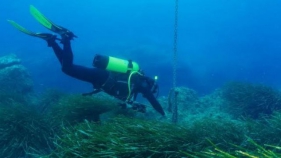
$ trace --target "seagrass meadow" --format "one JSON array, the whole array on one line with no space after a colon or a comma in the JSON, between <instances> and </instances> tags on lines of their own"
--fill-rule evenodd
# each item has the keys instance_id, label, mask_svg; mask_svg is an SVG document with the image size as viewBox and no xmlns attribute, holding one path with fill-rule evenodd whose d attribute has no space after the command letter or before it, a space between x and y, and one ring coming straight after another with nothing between
<instances>
[{"instance_id":1,"label":"seagrass meadow","mask_svg":"<svg viewBox=\"0 0 281 158\"><path fill-rule=\"evenodd\" d=\"M167 112L166 118L161 118L148 106L147 113L139 113L130 109L119 109L118 101L104 94L89 96L83 96L79 94L69 94L52 89L47 91L39 96L27 96L19 95L18 92L0 93L0 132L1 136L0 147L0 157L31 157L54 158L69 158L75 157L79 158L100 157L144 157L159 158L174 157L209 158L224 157L229 158L242 157L257 158L264 157L269 158L280 157L281 115L279 111L279 92L268 87L246 83L234 83L227 84L211 94L203 97L196 96L195 92L185 87L179 87L179 109L185 109L179 111L179 120L178 124L171 123L171 113ZM160 101L166 108L168 98L162 97ZM271 110L262 110L268 108L263 106L272 106ZM259 103L255 110L255 103ZM251 97L242 97L246 94ZM192 99L184 100L191 97Z\"/></svg>"},{"instance_id":2,"label":"seagrass meadow","mask_svg":"<svg viewBox=\"0 0 281 158\"><path fill-rule=\"evenodd\" d=\"M10 55L6 61L13 61L14 64L2 64L0 83L1 87L0 94L0 158L82 158L105 157L140 158L144 157L157 158L180 158L184 157L197 158L277 158L281 157L280 137L281 133L281 96L280 91L264 85L241 82L230 82L219 88L210 94L199 97L195 91L186 87L177 87L176 89L179 93L177 97L178 107L178 124L172 123L171 119L174 112L170 106L171 96L158 98L166 113L166 117L161 117L147 103L147 113L140 113L130 108L122 109L119 105L119 101L103 93L90 96L83 96L79 94L70 94L54 89L48 89L40 94L33 92L33 85L28 73L15 56Z\"/></svg>"}]
</instances>

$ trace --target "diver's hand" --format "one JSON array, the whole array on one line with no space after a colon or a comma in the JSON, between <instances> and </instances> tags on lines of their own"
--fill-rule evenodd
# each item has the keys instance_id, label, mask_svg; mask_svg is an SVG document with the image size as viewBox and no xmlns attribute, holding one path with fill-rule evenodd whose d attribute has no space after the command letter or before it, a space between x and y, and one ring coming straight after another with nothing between
<instances>
[{"instance_id":1,"label":"diver's hand","mask_svg":"<svg viewBox=\"0 0 281 158\"><path fill-rule=\"evenodd\" d=\"M126 108L130 107L128 108L138 112L145 113L146 111L146 106L143 104L136 102L128 102L130 103L125 102L124 103L120 103L117 105L119 105L121 109L128 109Z\"/></svg>"},{"instance_id":2,"label":"diver's hand","mask_svg":"<svg viewBox=\"0 0 281 158\"><path fill-rule=\"evenodd\" d=\"M118 105L119 105L121 109L127 109L127 103L118 103Z\"/></svg>"},{"instance_id":3,"label":"diver's hand","mask_svg":"<svg viewBox=\"0 0 281 158\"><path fill-rule=\"evenodd\" d=\"M146 106L145 105L140 103L134 102L132 105L132 109L139 112L145 113L146 111Z\"/></svg>"}]
</instances>

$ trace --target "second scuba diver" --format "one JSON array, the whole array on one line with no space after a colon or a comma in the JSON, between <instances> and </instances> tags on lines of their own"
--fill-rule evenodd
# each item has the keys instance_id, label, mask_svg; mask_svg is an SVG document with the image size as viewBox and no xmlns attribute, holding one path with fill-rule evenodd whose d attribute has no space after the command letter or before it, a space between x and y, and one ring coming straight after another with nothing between
<instances>
[{"instance_id":1,"label":"second scuba diver","mask_svg":"<svg viewBox=\"0 0 281 158\"><path fill-rule=\"evenodd\" d=\"M138 93L141 93L150 103L154 109L162 115L165 116L165 113L162 107L154 95L158 90L158 86L155 80L146 76L141 71L137 63L130 60L124 60L108 56L96 55L93 61L93 68L89 68L79 65L73 64L73 53L71 47L71 40L76 37L72 32L65 28L55 24L49 20L33 6L30 6L30 11L37 21L39 22L48 29L60 35L61 38L57 38L57 36L52 34L46 33L35 33L24 28L15 22L10 20L7 21L19 30L29 35L37 37L43 39L47 42L48 46L52 48L56 56L62 67L62 71L66 74L74 78L91 83L95 89L92 93L87 94L93 94L102 91L123 101L122 108L126 108L129 104L132 108L141 112L145 112L145 105L135 102ZM62 49L57 42L57 39L63 45Z\"/></svg>"}]
</instances>

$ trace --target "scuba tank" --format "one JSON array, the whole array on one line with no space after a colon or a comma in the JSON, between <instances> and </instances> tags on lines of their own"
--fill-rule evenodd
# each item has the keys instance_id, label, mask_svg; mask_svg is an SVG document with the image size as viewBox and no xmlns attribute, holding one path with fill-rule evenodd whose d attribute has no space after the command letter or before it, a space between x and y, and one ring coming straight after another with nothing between
<instances>
[{"instance_id":1,"label":"scuba tank","mask_svg":"<svg viewBox=\"0 0 281 158\"><path fill-rule=\"evenodd\" d=\"M104 69L110 71L122 73L132 72L134 71L138 72L140 70L139 65L131 60L126 60L113 57L109 56L107 56L96 54L93 61L93 66L97 68Z\"/></svg>"},{"instance_id":2,"label":"scuba tank","mask_svg":"<svg viewBox=\"0 0 281 158\"><path fill-rule=\"evenodd\" d=\"M138 94L133 94L134 88L133 89L131 82L132 84L131 78L132 80L133 76L138 75L142 76L142 77L148 85L148 87L152 93L158 95L159 89L158 85L157 84L157 76L155 76L154 80L152 79L148 79L146 76L145 78L143 72L140 71L140 69L139 65L135 62L131 60L126 60L113 57L109 56L99 55L101 54L96 54L93 61L92 65L97 68L106 70L122 74L119 77L123 76L124 78L123 79L127 82L128 86L128 91L129 93L127 97L126 101L129 101L134 95L134 101L137 95Z\"/></svg>"}]
</instances>

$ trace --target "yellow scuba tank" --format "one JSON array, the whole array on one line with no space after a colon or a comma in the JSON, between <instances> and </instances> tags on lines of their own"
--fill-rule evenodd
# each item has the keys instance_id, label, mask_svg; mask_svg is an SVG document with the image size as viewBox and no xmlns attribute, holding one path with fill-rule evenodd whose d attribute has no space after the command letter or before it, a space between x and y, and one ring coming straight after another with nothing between
<instances>
[{"instance_id":1,"label":"yellow scuba tank","mask_svg":"<svg viewBox=\"0 0 281 158\"><path fill-rule=\"evenodd\" d=\"M93 62L93 66L97 68L105 69L111 71L122 73L125 73L134 71L138 71L140 70L139 65L135 62L131 61L133 60L129 60L119 59L114 57L101 55L97 54L98 55L95 55Z\"/></svg>"}]
</instances>

